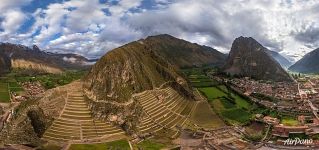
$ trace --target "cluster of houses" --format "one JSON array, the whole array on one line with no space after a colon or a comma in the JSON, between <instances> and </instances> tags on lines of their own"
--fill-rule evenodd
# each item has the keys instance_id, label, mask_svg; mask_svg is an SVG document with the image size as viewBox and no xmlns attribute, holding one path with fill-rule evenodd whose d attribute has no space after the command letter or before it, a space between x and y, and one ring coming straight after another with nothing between
<instances>
[{"instance_id":1,"label":"cluster of houses","mask_svg":"<svg viewBox=\"0 0 319 150\"><path fill-rule=\"evenodd\" d=\"M23 83L22 84L23 88L25 89L29 97L33 97L37 95L41 94L45 92L45 88L38 82L25 82Z\"/></svg>"},{"instance_id":2,"label":"cluster of houses","mask_svg":"<svg viewBox=\"0 0 319 150\"><path fill-rule=\"evenodd\" d=\"M272 135L276 137L287 138L289 137L289 134L301 134L310 135L319 134L319 120L316 118L311 116L307 116L301 115L297 117L298 123L298 125L292 125L294 126L288 125L280 124L280 120L277 118L272 117L268 116L263 117L263 122L273 126Z\"/></svg>"},{"instance_id":3,"label":"cluster of houses","mask_svg":"<svg viewBox=\"0 0 319 150\"><path fill-rule=\"evenodd\" d=\"M253 145L250 143L241 139L241 132L232 127L223 127L218 129L210 130L199 130L195 132L193 131L188 130L184 130L182 133L180 142L181 148L182 149L204 149L202 150L209 149L237 149L255 149Z\"/></svg>"},{"instance_id":4,"label":"cluster of houses","mask_svg":"<svg viewBox=\"0 0 319 150\"><path fill-rule=\"evenodd\" d=\"M242 90L246 95L250 95L252 93L260 93L274 97L278 99L293 100L299 99L301 97L297 95L298 91L298 88L297 83L283 82L273 82L259 81L253 80L248 77L244 77L246 78L239 78L231 79L229 82L231 83Z\"/></svg>"}]
</instances>

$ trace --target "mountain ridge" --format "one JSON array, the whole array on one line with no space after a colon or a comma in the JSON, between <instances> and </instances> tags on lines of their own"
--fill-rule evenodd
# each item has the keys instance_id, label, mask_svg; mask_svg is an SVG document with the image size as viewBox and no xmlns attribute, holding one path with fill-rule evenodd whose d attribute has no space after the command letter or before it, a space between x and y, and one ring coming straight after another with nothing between
<instances>
[{"instance_id":1,"label":"mountain ridge","mask_svg":"<svg viewBox=\"0 0 319 150\"><path fill-rule=\"evenodd\" d=\"M87 64L89 60L82 56L75 54L60 54L50 53L42 51L35 45L31 48L23 45L17 44L5 43L1 43L0 46L1 56L6 58L11 62L7 64L6 68L14 69L18 69L33 70L37 72L48 73L60 73L68 69L75 69L75 70L88 68ZM4 71L0 71L0 72L4 72ZM7 73L9 71L5 71Z\"/></svg>"},{"instance_id":2,"label":"mountain ridge","mask_svg":"<svg viewBox=\"0 0 319 150\"><path fill-rule=\"evenodd\" d=\"M298 61L290 67L289 68L290 71L293 71L303 73L318 73L319 71L319 59L318 61L319 55L319 48L316 49L308 53L304 56Z\"/></svg>"},{"instance_id":3,"label":"mountain ridge","mask_svg":"<svg viewBox=\"0 0 319 150\"><path fill-rule=\"evenodd\" d=\"M269 55L273 57L283 68L288 69L293 63L279 53L275 51L269 50L267 51L266 51Z\"/></svg>"},{"instance_id":4,"label":"mountain ridge","mask_svg":"<svg viewBox=\"0 0 319 150\"><path fill-rule=\"evenodd\" d=\"M167 34L162 34L154 36L150 36L144 39L138 41L148 45L152 46L152 50L159 54L161 56L168 60L171 64L175 65L180 68L207 65L222 66L226 59L227 55L222 53L215 49L210 47L201 45L194 43L189 42L185 40L177 38Z\"/></svg>"}]
</instances>

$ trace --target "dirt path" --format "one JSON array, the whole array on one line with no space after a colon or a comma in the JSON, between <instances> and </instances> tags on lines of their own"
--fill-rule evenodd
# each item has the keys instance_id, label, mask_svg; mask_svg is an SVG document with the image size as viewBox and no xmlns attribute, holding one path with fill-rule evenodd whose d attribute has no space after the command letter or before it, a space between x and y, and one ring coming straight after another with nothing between
<instances>
[{"instance_id":1,"label":"dirt path","mask_svg":"<svg viewBox=\"0 0 319 150\"><path fill-rule=\"evenodd\" d=\"M1 132L5 123L5 122L9 116L12 110L13 110L18 106L21 104L18 102L17 102L12 104L14 105L12 106L7 110L6 111L1 117L0 120L0 132Z\"/></svg>"}]
</instances>

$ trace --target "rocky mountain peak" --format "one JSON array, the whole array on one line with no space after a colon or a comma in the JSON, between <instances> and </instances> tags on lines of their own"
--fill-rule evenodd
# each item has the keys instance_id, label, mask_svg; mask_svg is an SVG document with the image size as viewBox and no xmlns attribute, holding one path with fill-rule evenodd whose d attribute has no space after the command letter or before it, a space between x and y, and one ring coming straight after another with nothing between
<instances>
[{"instance_id":1,"label":"rocky mountain peak","mask_svg":"<svg viewBox=\"0 0 319 150\"><path fill-rule=\"evenodd\" d=\"M32 50L37 51L41 51L37 45L33 45L32 48Z\"/></svg>"},{"instance_id":2,"label":"rocky mountain peak","mask_svg":"<svg viewBox=\"0 0 319 150\"><path fill-rule=\"evenodd\" d=\"M232 75L246 76L261 80L285 81L292 81L292 80L288 73L282 68L278 62L267 53L268 49L264 47L254 39L250 37L237 37L234 41L230 52L228 58L224 67L224 71Z\"/></svg>"}]
</instances>

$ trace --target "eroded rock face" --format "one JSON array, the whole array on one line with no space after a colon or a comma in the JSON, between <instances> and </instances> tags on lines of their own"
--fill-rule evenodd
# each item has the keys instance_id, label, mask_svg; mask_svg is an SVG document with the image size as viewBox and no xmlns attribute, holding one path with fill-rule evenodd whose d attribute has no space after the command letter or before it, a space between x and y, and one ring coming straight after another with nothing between
<instances>
[{"instance_id":1,"label":"eroded rock face","mask_svg":"<svg viewBox=\"0 0 319 150\"><path fill-rule=\"evenodd\" d=\"M224 68L224 72L232 75L245 76L260 80L286 81L292 81L292 79L286 71L282 68L278 62L267 53L268 50L255 40L250 37L240 37L236 38L232 45L232 47L225 65Z\"/></svg>"},{"instance_id":2,"label":"eroded rock face","mask_svg":"<svg viewBox=\"0 0 319 150\"><path fill-rule=\"evenodd\" d=\"M289 70L297 72L306 73L318 73L319 71L319 48L312 51L307 54L301 59L298 61L293 65L289 68Z\"/></svg>"},{"instance_id":3,"label":"eroded rock face","mask_svg":"<svg viewBox=\"0 0 319 150\"><path fill-rule=\"evenodd\" d=\"M27 69L34 70L38 72L47 73L51 73L55 74L62 73L63 71L63 70L57 67L53 67L42 63L39 63L23 59L13 59L11 60L12 68L23 69Z\"/></svg>"}]
</instances>

